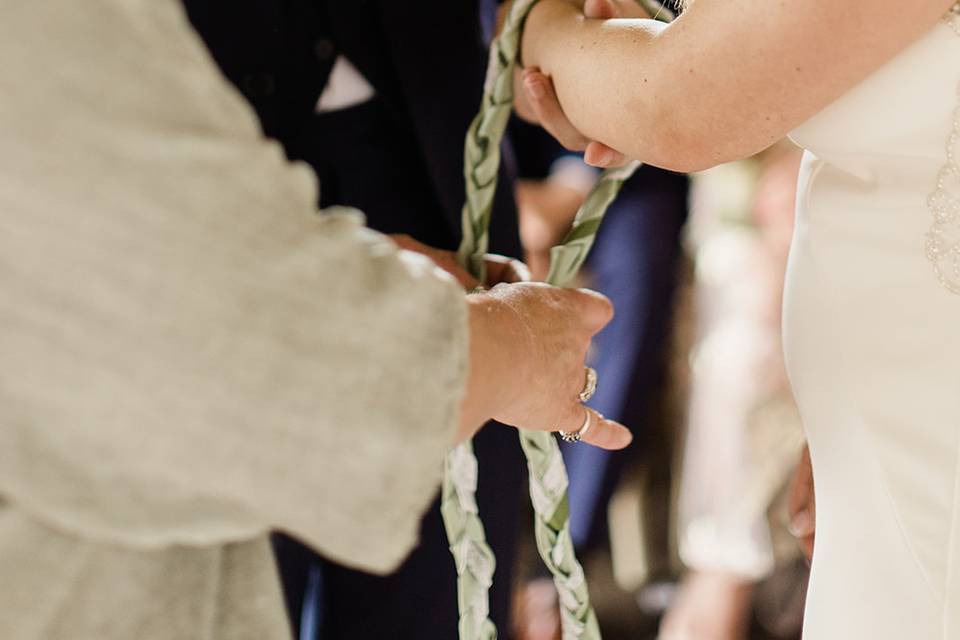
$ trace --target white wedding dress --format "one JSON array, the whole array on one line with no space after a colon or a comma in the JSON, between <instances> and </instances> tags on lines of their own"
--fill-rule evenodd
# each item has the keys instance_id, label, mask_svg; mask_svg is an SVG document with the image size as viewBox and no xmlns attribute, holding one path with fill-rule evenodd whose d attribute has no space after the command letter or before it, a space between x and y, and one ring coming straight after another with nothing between
<instances>
[{"instance_id":1,"label":"white wedding dress","mask_svg":"<svg viewBox=\"0 0 960 640\"><path fill-rule=\"evenodd\" d=\"M960 640L960 294L960 280L951 256L932 251L960 238L960 185L956 173L945 172L951 130L960 131L960 18L940 25L794 133L794 139L808 151L801 170L796 231L787 278L784 325L788 367L811 447L818 505L816 549L807 608L805 640ZM960 161L960 145L955 134L952 141L954 162ZM933 205L954 216L935 221ZM939 172L944 189L936 194Z\"/></svg>"}]
</instances>

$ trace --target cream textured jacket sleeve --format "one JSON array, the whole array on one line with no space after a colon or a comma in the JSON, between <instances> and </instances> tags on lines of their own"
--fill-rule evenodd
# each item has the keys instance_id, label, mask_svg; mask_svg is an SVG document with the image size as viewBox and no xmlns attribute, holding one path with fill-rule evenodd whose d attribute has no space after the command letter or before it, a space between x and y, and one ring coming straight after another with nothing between
<instances>
[{"instance_id":1,"label":"cream textured jacket sleeve","mask_svg":"<svg viewBox=\"0 0 960 640\"><path fill-rule=\"evenodd\" d=\"M180 546L201 548L258 539L271 528L289 531L332 558L369 569L386 570L398 563L415 542L419 517L437 488L444 451L451 443L466 371L466 314L462 290L423 261L397 252L385 238L364 229L357 215L317 215L315 180L306 168L289 164L278 146L264 140L246 103L223 81L175 0L5 0L0 25L0 243L0 555L6 535L30 522L54 535L146 555Z\"/></svg>"}]
</instances>

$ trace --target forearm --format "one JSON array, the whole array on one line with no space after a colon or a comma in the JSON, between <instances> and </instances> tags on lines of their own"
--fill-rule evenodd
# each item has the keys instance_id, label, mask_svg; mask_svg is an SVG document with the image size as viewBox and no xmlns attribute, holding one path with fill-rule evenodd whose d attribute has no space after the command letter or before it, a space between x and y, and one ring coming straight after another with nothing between
<instances>
[{"instance_id":1,"label":"forearm","mask_svg":"<svg viewBox=\"0 0 960 640\"><path fill-rule=\"evenodd\" d=\"M577 129L589 138L607 143L616 140L618 150L629 153L622 143L625 138L639 136L648 141L644 148L649 148L652 127L637 128L637 124L646 122L655 105L641 101L628 110L629 88L621 79L625 74L623 49L648 49L658 27L650 21L632 21L646 30L637 29L634 40L628 43L621 42L623 35L603 26L610 22L586 20L571 2L542 0L532 10L527 20L522 46L522 58L525 66L536 67L552 78L557 95L567 116Z\"/></svg>"},{"instance_id":2,"label":"forearm","mask_svg":"<svg viewBox=\"0 0 960 640\"><path fill-rule=\"evenodd\" d=\"M706 89L700 79L693 84L678 75L684 54L676 53L668 25L655 20L590 20L583 18L572 4L560 1L544 0L531 13L523 46L524 64L538 67L552 78L559 99L568 118L588 138L602 142L632 157L654 165L676 170L695 170L748 154L738 140L726 141L707 120L715 121L724 114L693 110L697 98L686 92ZM697 69L686 64L682 75L697 76ZM750 145L758 150L766 145L764 141ZM714 131L707 146L706 130Z\"/></svg>"},{"instance_id":3,"label":"forearm","mask_svg":"<svg viewBox=\"0 0 960 640\"><path fill-rule=\"evenodd\" d=\"M585 20L574 5L563 0L543 0L534 7L526 24L523 48L524 65L540 67L551 78L566 116L584 135L647 163L678 170L695 170L751 155L777 141L842 95L936 24L949 5L949 0L928 0L917 7L909 20L890 20L904 10L895 0L860 0L838 7L829 0L813 0L801 11L789 4L757 4L748 0L699 0L669 27L649 20Z\"/></svg>"}]
</instances>

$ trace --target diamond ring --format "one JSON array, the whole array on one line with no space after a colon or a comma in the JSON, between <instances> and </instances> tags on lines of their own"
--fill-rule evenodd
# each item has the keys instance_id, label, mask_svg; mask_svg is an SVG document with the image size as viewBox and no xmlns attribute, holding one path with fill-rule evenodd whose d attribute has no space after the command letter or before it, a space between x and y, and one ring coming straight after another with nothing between
<instances>
[{"instance_id":1,"label":"diamond ring","mask_svg":"<svg viewBox=\"0 0 960 640\"><path fill-rule=\"evenodd\" d=\"M585 384L578 396L580 402L587 402L594 394L597 388L598 380L598 376L596 370L591 367L585 367Z\"/></svg>"},{"instance_id":2,"label":"diamond ring","mask_svg":"<svg viewBox=\"0 0 960 640\"><path fill-rule=\"evenodd\" d=\"M582 439L587 433L592 425L592 411L586 407L583 407L585 414L584 420L581 426L577 431L573 432L558 431L558 434L564 442L575 443L581 441Z\"/></svg>"}]
</instances>

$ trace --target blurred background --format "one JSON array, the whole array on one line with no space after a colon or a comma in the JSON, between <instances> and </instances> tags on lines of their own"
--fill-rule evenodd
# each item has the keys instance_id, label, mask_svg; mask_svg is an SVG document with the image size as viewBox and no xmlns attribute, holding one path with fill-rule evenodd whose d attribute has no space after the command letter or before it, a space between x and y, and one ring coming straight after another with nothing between
<instances>
[{"instance_id":1,"label":"blurred background","mask_svg":"<svg viewBox=\"0 0 960 640\"><path fill-rule=\"evenodd\" d=\"M627 183L601 229L581 283L611 296L617 310L615 321L598 336L590 361L599 372L600 386L591 404L604 414L628 424L635 433L635 443L625 452L609 453L578 445L563 445L570 478L571 531L586 572L603 633L608 640L688 640L799 639L808 567L788 529L785 494L803 445L802 432L785 373L780 340L780 304L790 241L800 152L786 140L754 158L688 177L645 167ZM550 247L559 242L596 177L595 171L534 128L516 122L510 129L516 165L521 237L534 277L547 273ZM532 529L532 512L526 515L512 608L513 636L518 640L553 640L560 637L555 591L537 556Z\"/></svg>"}]
</instances>

